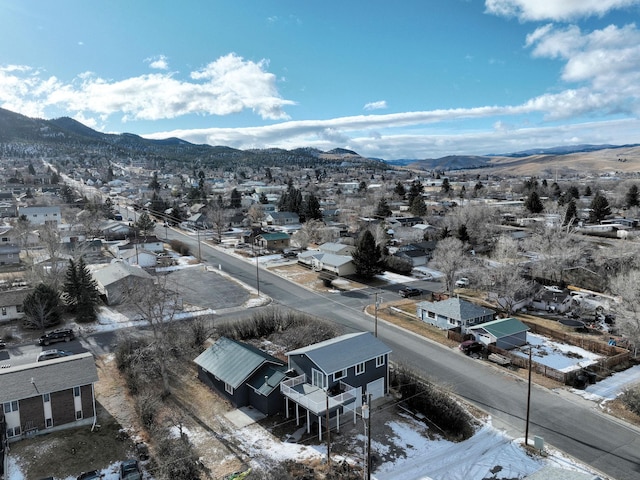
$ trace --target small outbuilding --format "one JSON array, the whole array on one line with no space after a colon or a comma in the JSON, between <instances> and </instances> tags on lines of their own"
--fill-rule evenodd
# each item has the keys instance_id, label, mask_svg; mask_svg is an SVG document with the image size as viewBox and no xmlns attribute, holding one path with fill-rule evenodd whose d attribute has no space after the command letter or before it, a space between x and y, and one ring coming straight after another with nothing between
<instances>
[{"instance_id":1,"label":"small outbuilding","mask_svg":"<svg viewBox=\"0 0 640 480\"><path fill-rule=\"evenodd\" d=\"M477 341L486 345L494 344L498 348L504 350L508 350L527 344L527 331L529 331L529 327L519 320L515 318L507 318L505 319L499 319L470 328L469 330L474 336Z\"/></svg>"}]
</instances>

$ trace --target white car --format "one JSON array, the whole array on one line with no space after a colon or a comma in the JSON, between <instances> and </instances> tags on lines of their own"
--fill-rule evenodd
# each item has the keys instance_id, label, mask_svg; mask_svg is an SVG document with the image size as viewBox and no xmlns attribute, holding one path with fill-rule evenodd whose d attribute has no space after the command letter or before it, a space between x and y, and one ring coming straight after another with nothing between
<instances>
[{"instance_id":1,"label":"white car","mask_svg":"<svg viewBox=\"0 0 640 480\"><path fill-rule=\"evenodd\" d=\"M455 282L455 286L458 287L465 287L469 286L470 283L468 278L464 278L464 277L459 279Z\"/></svg>"}]
</instances>

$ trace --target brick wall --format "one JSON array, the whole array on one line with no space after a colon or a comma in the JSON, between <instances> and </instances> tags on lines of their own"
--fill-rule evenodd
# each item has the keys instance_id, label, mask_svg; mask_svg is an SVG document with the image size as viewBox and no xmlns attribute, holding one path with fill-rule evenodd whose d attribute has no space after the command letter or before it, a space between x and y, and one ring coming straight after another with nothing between
<instances>
[{"instance_id":1,"label":"brick wall","mask_svg":"<svg viewBox=\"0 0 640 480\"><path fill-rule=\"evenodd\" d=\"M20 400L19 403L19 408L22 431L33 428L40 430L45 429L43 400L41 395L40 395L26 399Z\"/></svg>"},{"instance_id":2,"label":"brick wall","mask_svg":"<svg viewBox=\"0 0 640 480\"><path fill-rule=\"evenodd\" d=\"M54 425L58 426L67 423L76 421L75 414L74 400L73 393L73 388L59 392L51 393L51 401L52 413Z\"/></svg>"}]
</instances>

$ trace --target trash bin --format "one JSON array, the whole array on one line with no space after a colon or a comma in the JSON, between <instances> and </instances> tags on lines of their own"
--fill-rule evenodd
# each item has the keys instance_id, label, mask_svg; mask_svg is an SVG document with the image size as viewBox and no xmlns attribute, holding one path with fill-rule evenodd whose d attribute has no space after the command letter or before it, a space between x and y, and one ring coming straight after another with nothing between
<instances>
[{"instance_id":1,"label":"trash bin","mask_svg":"<svg viewBox=\"0 0 640 480\"><path fill-rule=\"evenodd\" d=\"M583 374L587 377L589 384L595 384L597 380L597 374L594 372L588 371L584 371Z\"/></svg>"}]
</instances>

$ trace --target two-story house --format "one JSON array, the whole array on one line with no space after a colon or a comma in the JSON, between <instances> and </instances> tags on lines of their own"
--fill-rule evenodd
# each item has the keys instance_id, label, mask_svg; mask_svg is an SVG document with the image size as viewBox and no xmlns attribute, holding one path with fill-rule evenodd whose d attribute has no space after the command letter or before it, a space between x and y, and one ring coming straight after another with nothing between
<instances>
[{"instance_id":1,"label":"two-story house","mask_svg":"<svg viewBox=\"0 0 640 480\"><path fill-rule=\"evenodd\" d=\"M344 335L291 351L287 353L289 372L296 375L284 381L279 385L285 398L287 419L290 414L290 406L294 407L297 425L301 414L305 414L308 434L313 423L318 422L318 433L321 440L323 423L328 415L331 422L336 422L339 431L340 415L346 411L352 411L355 419L356 409L362 405L363 396L370 397L372 401L388 393L389 383L389 356L391 349L369 332L358 332Z\"/></svg>"},{"instance_id":2,"label":"two-story house","mask_svg":"<svg viewBox=\"0 0 640 480\"><path fill-rule=\"evenodd\" d=\"M23 214L32 225L56 225L62 222L60 206L29 206L27 207L19 207L18 213L21 217Z\"/></svg>"}]
</instances>

